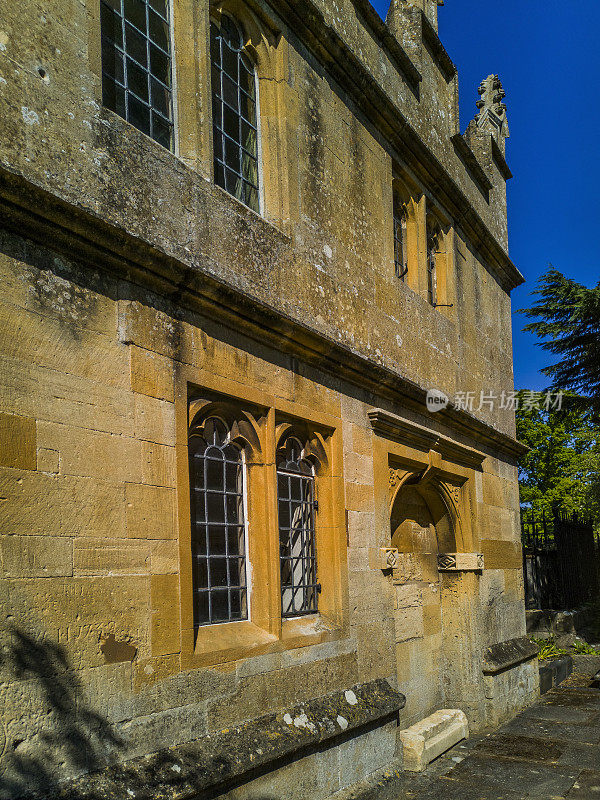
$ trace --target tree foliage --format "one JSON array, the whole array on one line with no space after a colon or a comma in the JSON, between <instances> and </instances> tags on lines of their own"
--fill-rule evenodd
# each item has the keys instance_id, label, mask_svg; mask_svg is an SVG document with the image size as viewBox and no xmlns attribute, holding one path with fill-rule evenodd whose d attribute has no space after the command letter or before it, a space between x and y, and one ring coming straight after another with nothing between
<instances>
[{"instance_id":1,"label":"tree foliage","mask_svg":"<svg viewBox=\"0 0 600 800\"><path fill-rule=\"evenodd\" d=\"M522 310L526 317L537 320L526 325L524 330L534 333L542 339L541 347L559 357L558 361L542 370L552 381L552 388L569 390L591 399L596 413L600 415L600 283L594 288L589 288L565 276L553 267L542 276L535 293L540 298L531 308Z\"/></svg>"},{"instance_id":2,"label":"tree foliage","mask_svg":"<svg viewBox=\"0 0 600 800\"><path fill-rule=\"evenodd\" d=\"M600 506L600 430L595 422L590 402L583 404L580 397L568 392L563 396L562 408L546 408L542 403L527 402L533 393L522 391L518 393L519 402L516 410L517 438L529 447L530 451L520 460L519 469L521 504L532 503L536 509L548 512L555 510L599 518Z\"/></svg>"}]
</instances>

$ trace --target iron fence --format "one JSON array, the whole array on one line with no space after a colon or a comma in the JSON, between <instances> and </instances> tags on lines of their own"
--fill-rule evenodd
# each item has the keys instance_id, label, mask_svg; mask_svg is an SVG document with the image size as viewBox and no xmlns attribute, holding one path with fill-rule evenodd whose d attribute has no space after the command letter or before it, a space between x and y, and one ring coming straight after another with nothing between
<instances>
[{"instance_id":1,"label":"iron fence","mask_svg":"<svg viewBox=\"0 0 600 800\"><path fill-rule=\"evenodd\" d=\"M594 533L593 521L559 512L547 514L532 508L523 508L521 512L521 526L523 550L523 562L526 604L528 608L557 610L574 608L597 598L600 586L599 575L599 564L600 548L598 538Z\"/></svg>"}]
</instances>

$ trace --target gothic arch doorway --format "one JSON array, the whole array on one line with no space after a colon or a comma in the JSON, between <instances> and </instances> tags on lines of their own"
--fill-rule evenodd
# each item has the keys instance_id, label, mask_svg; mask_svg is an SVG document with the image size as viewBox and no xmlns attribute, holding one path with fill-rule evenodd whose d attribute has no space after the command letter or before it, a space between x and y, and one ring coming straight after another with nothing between
<instances>
[{"instance_id":1,"label":"gothic arch doorway","mask_svg":"<svg viewBox=\"0 0 600 800\"><path fill-rule=\"evenodd\" d=\"M393 570L394 608L393 612L396 643L396 669L400 691L405 690L408 715L418 719L445 705L445 683L448 654L444 645L445 617L448 617L448 593L444 591L444 575L438 571L438 554L457 552L457 539L461 539L458 514L443 486L435 482L423 482L418 475L409 476L393 490L390 511L390 545L400 552L399 567Z\"/></svg>"}]
</instances>

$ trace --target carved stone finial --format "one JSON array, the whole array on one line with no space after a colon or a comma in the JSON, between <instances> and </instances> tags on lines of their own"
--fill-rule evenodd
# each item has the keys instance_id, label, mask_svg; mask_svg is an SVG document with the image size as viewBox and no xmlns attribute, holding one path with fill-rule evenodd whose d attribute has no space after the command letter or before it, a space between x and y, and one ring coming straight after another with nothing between
<instances>
[{"instance_id":1,"label":"carved stone finial","mask_svg":"<svg viewBox=\"0 0 600 800\"><path fill-rule=\"evenodd\" d=\"M506 114L506 106L503 102L506 93L498 76L492 74L483 80L478 89L480 98L476 103L479 112L476 117L478 128L486 125L497 139L501 136L505 138L509 136L509 132Z\"/></svg>"}]
</instances>

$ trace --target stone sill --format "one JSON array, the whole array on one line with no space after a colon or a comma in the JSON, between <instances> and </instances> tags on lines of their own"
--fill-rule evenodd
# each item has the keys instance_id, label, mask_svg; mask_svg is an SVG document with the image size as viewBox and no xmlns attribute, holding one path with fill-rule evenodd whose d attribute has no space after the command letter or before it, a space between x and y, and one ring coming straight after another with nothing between
<instances>
[{"instance_id":1,"label":"stone sill","mask_svg":"<svg viewBox=\"0 0 600 800\"><path fill-rule=\"evenodd\" d=\"M248 620L201 626L195 631L195 644L193 653L184 657L184 667L190 669L213 666L256 656L289 650L341 639L345 634L342 628L334 624L321 614L317 614L282 620L281 636L278 636Z\"/></svg>"},{"instance_id":2,"label":"stone sill","mask_svg":"<svg viewBox=\"0 0 600 800\"><path fill-rule=\"evenodd\" d=\"M230 784L250 772L282 759L289 759L312 747L334 743L335 739L366 726L391 721L405 704L404 696L392 689L386 681L379 679L370 683L357 685L345 691L336 692L277 713L266 715L241 725L204 736L194 741L131 760L79 778L64 785L58 795L53 796L58 800L120 800L134 796L138 800L193 800L202 792Z\"/></svg>"}]
</instances>

